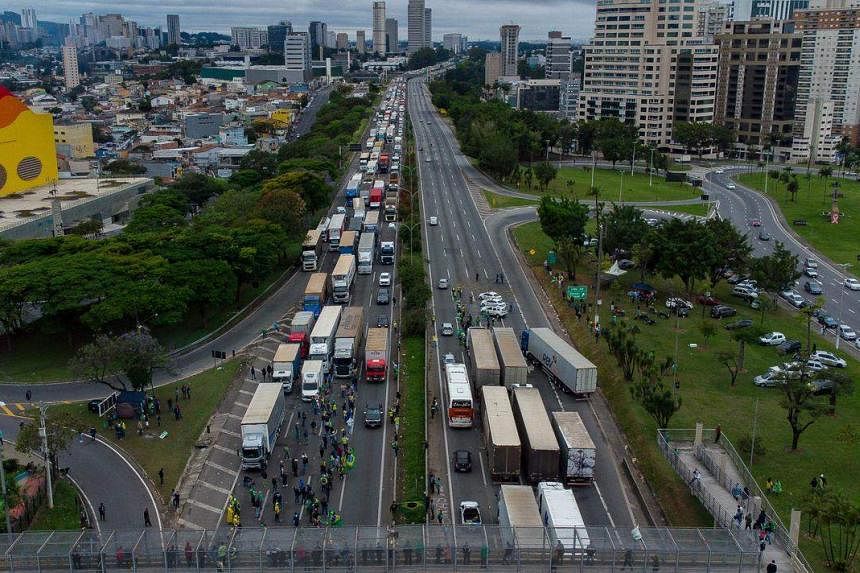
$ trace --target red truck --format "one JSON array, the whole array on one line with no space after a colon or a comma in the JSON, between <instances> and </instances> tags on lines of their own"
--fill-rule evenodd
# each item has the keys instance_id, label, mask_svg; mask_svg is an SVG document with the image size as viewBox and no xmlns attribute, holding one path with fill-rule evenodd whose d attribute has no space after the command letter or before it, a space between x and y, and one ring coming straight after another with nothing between
<instances>
[{"instance_id":1,"label":"red truck","mask_svg":"<svg viewBox=\"0 0 860 573\"><path fill-rule=\"evenodd\" d=\"M382 203L385 190L385 182L381 180L376 180L370 192L369 199L369 205L370 209L380 209Z\"/></svg>"},{"instance_id":2,"label":"red truck","mask_svg":"<svg viewBox=\"0 0 860 573\"><path fill-rule=\"evenodd\" d=\"M300 355L302 359L307 358L309 347L309 336L315 322L315 318L313 312L307 311L301 311L296 313L292 320L287 342L300 345Z\"/></svg>"},{"instance_id":3,"label":"red truck","mask_svg":"<svg viewBox=\"0 0 860 573\"><path fill-rule=\"evenodd\" d=\"M390 155L387 153L383 153L379 156L377 168L380 173L388 173L390 166Z\"/></svg>"},{"instance_id":4,"label":"red truck","mask_svg":"<svg viewBox=\"0 0 860 573\"><path fill-rule=\"evenodd\" d=\"M367 332L365 346L365 355L366 377L366 382L383 382L386 380L388 357L388 328L370 328Z\"/></svg>"}]
</instances>

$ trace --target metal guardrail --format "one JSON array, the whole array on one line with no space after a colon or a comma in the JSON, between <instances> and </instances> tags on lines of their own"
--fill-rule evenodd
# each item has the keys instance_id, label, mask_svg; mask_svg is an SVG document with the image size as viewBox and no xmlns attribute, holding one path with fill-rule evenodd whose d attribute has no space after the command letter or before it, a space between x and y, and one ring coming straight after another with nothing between
<instances>
[{"instance_id":1,"label":"metal guardrail","mask_svg":"<svg viewBox=\"0 0 860 573\"><path fill-rule=\"evenodd\" d=\"M788 555L795 561L795 565L801 570L811 572L813 569L799 548L791 539L788 529L728 437L722 431L718 443L737 473L738 479L724 469L713 456L709 455L703 444L708 443L715 443L716 429L702 429L702 444L694 447L694 456L714 477L725 490L730 492L736 483L749 488L753 498L760 498L760 507L773 522L775 526L774 534L777 544L783 547ZM675 449L669 443L674 442L684 442L695 445L695 429L659 429L658 434L658 445L666 458L681 477L686 481L690 481L693 469L689 467L680 460ZM717 503L710 494L701 488L696 488L694 493L714 517L717 524L724 527L730 527L733 516Z\"/></svg>"},{"instance_id":2,"label":"metal guardrail","mask_svg":"<svg viewBox=\"0 0 860 573\"><path fill-rule=\"evenodd\" d=\"M154 529L123 531L56 531L30 532L0 538L0 568L4 571L168 571L172 570L225 571L394 571L457 570L599 572L629 571L720 572L746 572L758 567L758 549L741 544L729 529L685 529L645 528L632 531L602 527L561 530L491 526L415 526L390 528L355 526L335 528L301 528L287 527L165 531L160 534ZM558 539L567 540L575 550L559 547Z\"/></svg>"}]
</instances>

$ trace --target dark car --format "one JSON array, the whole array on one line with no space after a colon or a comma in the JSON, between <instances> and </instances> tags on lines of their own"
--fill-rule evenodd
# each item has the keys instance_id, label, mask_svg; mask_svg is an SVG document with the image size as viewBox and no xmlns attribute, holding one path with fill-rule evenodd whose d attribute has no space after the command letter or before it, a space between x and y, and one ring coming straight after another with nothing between
<instances>
[{"instance_id":1,"label":"dark car","mask_svg":"<svg viewBox=\"0 0 860 573\"><path fill-rule=\"evenodd\" d=\"M820 284L816 282L810 281L805 281L803 287L806 292L813 295L819 295L823 294L823 290Z\"/></svg>"},{"instance_id":2,"label":"dark car","mask_svg":"<svg viewBox=\"0 0 860 573\"><path fill-rule=\"evenodd\" d=\"M377 294L376 303L382 305L388 305L390 302L390 288L380 288Z\"/></svg>"},{"instance_id":3,"label":"dark car","mask_svg":"<svg viewBox=\"0 0 860 573\"><path fill-rule=\"evenodd\" d=\"M635 265L634 261L627 259L622 259L618 261L618 268L622 270L627 270L631 269L635 267Z\"/></svg>"},{"instance_id":4,"label":"dark car","mask_svg":"<svg viewBox=\"0 0 860 573\"><path fill-rule=\"evenodd\" d=\"M758 239L762 241L768 241L771 239L771 235L766 231L762 230L758 233Z\"/></svg>"},{"instance_id":5,"label":"dark car","mask_svg":"<svg viewBox=\"0 0 860 573\"><path fill-rule=\"evenodd\" d=\"M818 323L826 328L836 328L839 324L837 320L831 316L825 313L822 313L817 316Z\"/></svg>"},{"instance_id":6,"label":"dark car","mask_svg":"<svg viewBox=\"0 0 860 573\"><path fill-rule=\"evenodd\" d=\"M813 394L817 396L820 395L828 395L832 393L835 386L833 380L827 379L814 379L809 382L809 384L813 390Z\"/></svg>"},{"instance_id":7,"label":"dark car","mask_svg":"<svg viewBox=\"0 0 860 573\"><path fill-rule=\"evenodd\" d=\"M453 455L453 460L454 470L458 472L472 472L472 457L470 451L466 450L456 450Z\"/></svg>"},{"instance_id":8,"label":"dark car","mask_svg":"<svg viewBox=\"0 0 860 573\"><path fill-rule=\"evenodd\" d=\"M366 405L364 415L364 422L366 427L373 428L381 427L383 422L384 416L383 409L381 403L376 405Z\"/></svg>"},{"instance_id":9,"label":"dark car","mask_svg":"<svg viewBox=\"0 0 860 573\"><path fill-rule=\"evenodd\" d=\"M738 313L735 308L725 305L716 305L711 308L711 317L716 318L722 318L727 317L734 316Z\"/></svg>"},{"instance_id":10,"label":"dark car","mask_svg":"<svg viewBox=\"0 0 860 573\"><path fill-rule=\"evenodd\" d=\"M753 325L753 321L749 319L742 319L726 324L724 329L731 330L740 329L750 327Z\"/></svg>"},{"instance_id":11,"label":"dark car","mask_svg":"<svg viewBox=\"0 0 860 573\"><path fill-rule=\"evenodd\" d=\"M786 341L778 345L777 348L778 353L783 354L793 354L797 352L801 349L802 345L799 340L786 340Z\"/></svg>"},{"instance_id":12,"label":"dark car","mask_svg":"<svg viewBox=\"0 0 860 573\"><path fill-rule=\"evenodd\" d=\"M696 297L696 302L701 305L710 306L715 306L720 304L720 300L712 296L708 296L703 294Z\"/></svg>"},{"instance_id":13,"label":"dark car","mask_svg":"<svg viewBox=\"0 0 860 573\"><path fill-rule=\"evenodd\" d=\"M377 316L376 324L377 328L389 327L389 316L386 314L381 314Z\"/></svg>"}]
</instances>

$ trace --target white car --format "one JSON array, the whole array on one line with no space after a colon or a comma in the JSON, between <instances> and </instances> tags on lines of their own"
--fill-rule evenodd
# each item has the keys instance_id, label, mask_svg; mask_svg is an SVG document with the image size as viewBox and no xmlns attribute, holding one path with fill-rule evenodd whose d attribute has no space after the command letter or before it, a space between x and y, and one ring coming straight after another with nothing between
<instances>
[{"instance_id":1,"label":"white car","mask_svg":"<svg viewBox=\"0 0 860 573\"><path fill-rule=\"evenodd\" d=\"M461 520L462 525L481 525L481 518L478 503L473 501L462 501L459 505Z\"/></svg>"},{"instance_id":2,"label":"white car","mask_svg":"<svg viewBox=\"0 0 860 573\"><path fill-rule=\"evenodd\" d=\"M815 360L827 366L843 368L847 366L846 360L830 352L819 350L814 352L810 356L810 360Z\"/></svg>"},{"instance_id":3,"label":"white car","mask_svg":"<svg viewBox=\"0 0 860 573\"><path fill-rule=\"evenodd\" d=\"M804 269L804 273L807 277L812 278L817 278L819 275L817 270L813 267L807 267Z\"/></svg>"},{"instance_id":4,"label":"white car","mask_svg":"<svg viewBox=\"0 0 860 573\"><path fill-rule=\"evenodd\" d=\"M792 290L790 291L784 291L780 294L786 301L796 308L801 308L806 306L807 302L800 294Z\"/></svg>"},{"instance_id":5,"label":"white car","mask_svg":"<svg viewBox=\"0 0 860 573\"><path fill-rule=\"evenodd\" d=\"M762 344L772 346L776 346L784 342L785 342L786 338L784 334L780 332L771 332L764 335L759 338L759 342Z\"/></svg>"},{"instance_id":6,"label":"white car","mask_svg":"<svg viewBox=\"0 0 860 573\"><path fill-rule=\"evenodd\" d=\"M827 366L820 361L812 358L811 358L806 361L806 365L807 369L813 372L820 372L827 369Z\"/></svg>"},{"instance_id":7,"label":"white car","mask_svg":"<svg viewBox=\"0 0 860 573\"><path fill-rule=\"evenodd\" d=\"M391 274L388 272L382 272L379 276L378 282L379 286L391 286Z\"/></svg>"},{"instance_id":8,"label":"white car","mask_svg":"<svg viewBox=\"0 0 860 573\"><path fill-rule=\"evenodd\" d=\"M452 353L446 353L443 357L443 363L446 364L454 364L456 361L455 355Z\"/></svg>"},{"instance_id":9,"label":"white car","mask_svg":"<svg viewBox=\"0 0 860 573\"><path fill-rule=\"evenodd\" d=\"M481 312L493 317L501 318L508 314L508 305L502 303L500 304L496 304L484 306L481 307Z\"/></svg>"},{"instance_id":10,"label":"white car","mask_svg":"<svg viewBox=\"0 0 860 573\"><path fill-rule=\"evenodd\" d=\"M449 285L449 280L446 278L440 278L438 282L438 288L441 289L447 289Z\"/></svg>"},{"instance_id":11,"label":"white car","mask_svg":"<svg viewBox=\"0 0 860 573\"><path fill-rule=\"evenodd\" d=\"M818 267L818 263L816 259L812 258L807 258L805 261L805 266L808 268L817 269Z\"/></svg>"},{"instance_id":12,"label":"white car","mask_svg":"<svg viewBox=\"0 0 860 573\"><path fill-rule=\"evenodd\" d=\"M853 278L846 278L844 282L844 286L853 291L860 290L860 280Z\"/></svg>"},{"instance_id":13,"label":"white car","mask_svg":"<svg viewBox=\"0 0 860 573\"><path fill-rule=\"evenodd\" d=\"M479 294L477 298L482 301L489 299L497 299L501 301L502 297L499 293L492 291L488 291Z\"/></svg>"},{"instance_id":14,"label":"white car","mask_svg":"<svg viewBox=\"0 0 860 573\"><path fill-rule=\"evenodd\" d=\"M841 324L838 328L838 335L843 339L848 341L852 341L857 340L857 335L855 331L849 326L845 324Z\"/></svg>"},{"instance_id":15,"label":"white car","mask_svg":"<svg viewBox=\"0 0 860 573\"><path fill-rule=\"evenodd\" d=\"M732 183L729 183L725 185L726 188L730 190L734 190L736 189L736 185Z\"/></svg>"},{"instance_id":16,"label":"white car","mask_svg":"<svg viewBox=\"0 0 860 573\"><path fill-rule=\"evenodd\" d=\"M335 211L339 214L345 214L346 212L346 208L342 206L338 206Z\"/></svg>"},{"instance_id":17,"label":"white car","mask_svg":"<svg viewBox=\"0 0 860 573\"><path fill-rule=\"evenodd\" d=\"M724 172L725 171L721 168L719 168L714 171L717 174L723 174Z\"/></svg>"},{"instance_id":18,"label":"white car","mask_svg":"<svg viewBox=\"0 0 860 573\"><path fill-rule=\"evenodd\" d=\"M429 223L431 226L435 226L438 225L438 217L434 216L431 216L429 219Z\"/></svg>"},{"instance_id":19,"label":"white car","mask_svg":"<svg viewBox=\"0 0 860 573\"><path fill-rule=\"evenodd\" d=\"M442 324L441 333L444 336L452 336L454 333L454 328L452 324L450 323L446 322Z\"/></svg>"},{"instance_id":20,"label":"white car","mask_svg":"<svg viewBox=\"0 0 860 573\"><path fill-rule=\"evenodd\" d=\"M668 298L665 303L666 308L672 309L685 307L689 309L693 309L693 304L685 299L672 297L674 298Z\"/></svg>"}]
</instances>

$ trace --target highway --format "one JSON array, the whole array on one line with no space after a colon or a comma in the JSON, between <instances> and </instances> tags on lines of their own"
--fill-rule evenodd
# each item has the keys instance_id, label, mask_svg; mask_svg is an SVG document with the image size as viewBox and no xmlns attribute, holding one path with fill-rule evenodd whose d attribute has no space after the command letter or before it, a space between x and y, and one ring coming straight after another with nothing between
<instances>
[{"instance_id":1,"label":"highway","mask_svg":"<svg viewBox=\"0 0 860 573\"><path fill-rule=\"evenodd\" d=\"M505 326L511 326L518 332L527 327L551 325L522 268L499 241L489 233L468 188L467 176L473 178L468 161L462 154L452 133L433 108L425 83L413 79L409 84L409 109L418 148L419 167L430 282L433 287L433 311L437 332L443 322L455 323L455 304L450 290L435 289L439 278L448 277L452 285L463 287L463 300L468 302L471 295L490 290L498 292L514 305L513 312L500 322ZM542 374L533 371L528 381L540 390L548 411L575 410L581 414L599 450L595 486L577 488L574 492L587 524L627 527L640 520L634 514L618 470L619 463L604 439L590 401L576 401L570 396L556 393ZM454 450L469 449L478 463L471 473L446 473L449 512L455 515L460 501L471 500L479 502L485 523L497 523L495 489L487 475L479 425L469 429L450 429L442 416L437 416L432 423L438 425L430 431L443 432L445 459L450 460ZM459 361L463 359L463 350L456 338L439 336L436 355L431 358L438 364L444 354L453 352ZM444 405L443 375L435 367L436 377L427 381L430 394L440 396L440 404ZM431 216L438 216L438 226L430 226L425 220ZM494 282L497 273L504 273L505 285ZM477 317L477 306L470 303L468 312ZM612 422L601 420L604 427Z\"/></svg>"}]
</instances>

